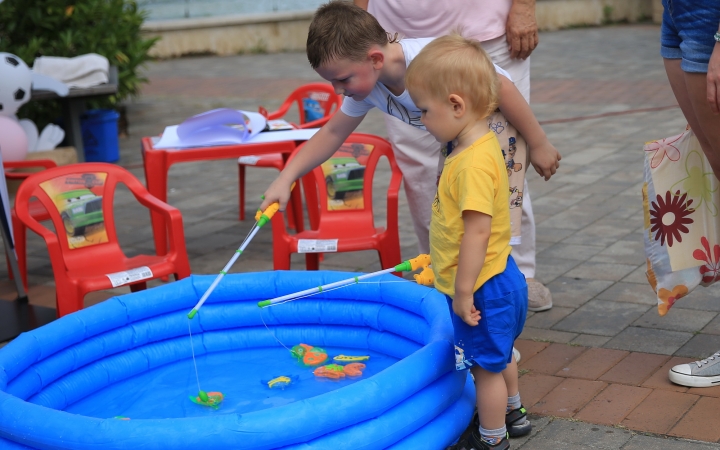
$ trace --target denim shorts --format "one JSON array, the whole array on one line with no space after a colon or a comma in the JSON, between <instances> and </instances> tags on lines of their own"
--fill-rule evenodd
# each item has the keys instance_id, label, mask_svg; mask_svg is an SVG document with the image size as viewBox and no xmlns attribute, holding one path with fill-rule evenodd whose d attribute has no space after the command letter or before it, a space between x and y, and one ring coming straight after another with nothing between
<instances>
[{"instance_id":1,"label":"denim shorts","mask_svg":"<svg viewBox=\"0 0 720 450\"><path fill-rule=\"evenodd\" d=\"M525 278L518 268L513 258L509 255L505 271L493 277L483 284L474 294L474 306L482 313L478 326L470 326L452 311L452 298L447 297L453 324L456 352L456 369L461 370L477 365L490 372L498 373L505 369L511 360L514 341L521 333L525 322L528 304L528 291Z\"/></svg>"},{"instance_id":2,"label":"denim shorts","mask_svg":"<svg viewBox=\"0 0 720 450\"><path fill-rule=\"evenodd\" d=\"M707 73L709 60L715 45L714 35L718 30L718 25L720 21L720 2L713 0L662 0L664 10L661 31L661 57L668 59L681 59L681 69L686 72Z\"/></svg>"}]
</instances>

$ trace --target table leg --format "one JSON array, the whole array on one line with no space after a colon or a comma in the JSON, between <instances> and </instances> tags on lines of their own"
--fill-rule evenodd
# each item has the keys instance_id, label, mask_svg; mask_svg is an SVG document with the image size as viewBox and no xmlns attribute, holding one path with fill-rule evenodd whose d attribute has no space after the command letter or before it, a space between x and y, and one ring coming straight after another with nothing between
<instances>
[{"instance_id":1,"label":"table leg","mask_svg":"<svg viewBox=\"0 0 720 450\"><path fill-rule=\"evenodd\" d=\"M144 168L147 188L150 193L160 200L167 203L167 180L169 167L166 166L165 156L163 152L145 152L144 157L145 161ZM156 251L157 256L166 255L168 246L167 241L167 229L163 215L157 212L151 211L151 221Z\"/></svg>"},{"instance_id":2,"label":"table leg","mask_svg":"<svg viewBox=\"0 0 720 450\"><path fill-rule=\"evenodd\" d=\"M85 160L84 150L80 120L80 116L85 112L85 105L83 100L70 98L62 101L63 115L64 117L68 143L76 149L78 162L84 162Z\"/></svg>"}]
</instances>

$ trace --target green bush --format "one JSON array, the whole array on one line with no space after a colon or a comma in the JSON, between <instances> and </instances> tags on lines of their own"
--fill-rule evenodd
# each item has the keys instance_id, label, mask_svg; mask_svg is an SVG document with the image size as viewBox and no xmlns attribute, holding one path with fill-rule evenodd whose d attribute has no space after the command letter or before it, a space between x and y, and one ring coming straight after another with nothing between
<instances>
[{"instance_id":1,"label":"green bush","mask_svg":"<svg viewBox=\"0 0 720 450\"><path fill-rule=\"evenodd\" d=\"M37 56L72 57L88 53L95 53L105 56L111 64L117 66L119 82L117 94L103 102L92 106L113 106L129 96L136 95L141 84L148 81L139 74L140 66L149 59L148 52L157 39L142 39L140 29L146 15L144 11L138 10L135 0L4 0L0 5L0 50L20 56L30 67ZM31 102L23 106L19 115L33 119L40 128L60 114L57 102Z\"/></svg>"}]
</instances>

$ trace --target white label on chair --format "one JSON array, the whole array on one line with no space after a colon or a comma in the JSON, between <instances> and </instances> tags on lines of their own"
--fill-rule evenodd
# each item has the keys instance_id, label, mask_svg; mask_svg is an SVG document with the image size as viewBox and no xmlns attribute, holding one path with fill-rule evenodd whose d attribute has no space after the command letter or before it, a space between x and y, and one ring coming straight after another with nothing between
<instances>
[{"instance_id":1,"label":"white label on chair","mask_svg":"<svg viewBox=\"0 0 720 450\"><path fill-rule=\"evenodd\" d=\"M148 266L144 266L138 268L106 275L110 280L113 288L145 279L153 278L152 272Z\"/></svg>"},{"instance_id":2,"label":"white label on chair","mask_svg":"<svg viewBox=\"0 0 720 450\"><path fill-rule=\"evenodd\" d=\"M257 163L260 159L260 157L251 155L247 156L243 156L238 158L238 163L248 165L256 165Z\"/></svg>"},{"instance_id":3,"label":"white label on chair","mask_svg":"<svg viewBox=\"0 0 720 450\"><path fill-rule=\"evenodd\" d=\"M337 239L322 240L300 239L298 241L298 253L316 253L333 252L337 252Z\"/></svg>"}]
</instances>

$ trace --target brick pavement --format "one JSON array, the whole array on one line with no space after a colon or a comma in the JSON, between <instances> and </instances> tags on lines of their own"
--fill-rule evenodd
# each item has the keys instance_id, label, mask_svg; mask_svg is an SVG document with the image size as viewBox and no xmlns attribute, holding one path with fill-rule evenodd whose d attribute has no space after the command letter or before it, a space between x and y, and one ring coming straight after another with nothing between
<instances>
[{"instance_id":1,"label":"brick pavement","mask_svg":"<svg viewBox=\"0 0 720 450\"><path fill-rule=\"evenodd\" d=\"M720 286L699 290L677 303L669 315L658 317L652 291L645 280L640 187L642 180L642 142L676 133L686 126L666 81L659 53L659 27L650 25L574 29L544 33L532 60L532 106L550 138L564 156L559 173L547 183L531 172L528 177L536 217L538 276L552 290L555 306L547 312L530 313L518 346L523 354L521 393L536 422L531 437L513 441L513 448L699 449L720 448L714 420L720 412L720 393L714 389L688 389L667 383L667 369L674 364L709 355L720 348ZM160 134L164 127L206 110L224 106L251 110L262 104L272 111L296 85L319 80L300 53L187 58L150 63L146 72L151 83L127 107L130 125L129 136L121 142L121 164L144 180L139 145L140 137ZM237 221L237 174L234 162L219 161L177 165L170 170L168 200L183 213L188 251L193 273L216 273L227 261L251 224ZM116 200L123 213L123 223L117 231L127 254L154 251L146 212L120 191ZM54 305L54 284L45 246L37 236L29 236L30 301L37 304ZM270 233L260 233L232 270L240 272L272 269ZM373 252L327 255L320 268L372 272L380 267ZM400 197L400 228L403 257L413 257L417 248L404 196ZM271 172L252 168L248 173L248 213L267 185ZM385 136L381 114L371 111L359 130ZM88 295L87 305L127 290L120 289ZM0 298L13 298L12 283L1 281ZM293 257L293 269L303 269L302 258ZM4 262L0 262L0 273L7 273Z\"/></svg>"}]
</instances>

